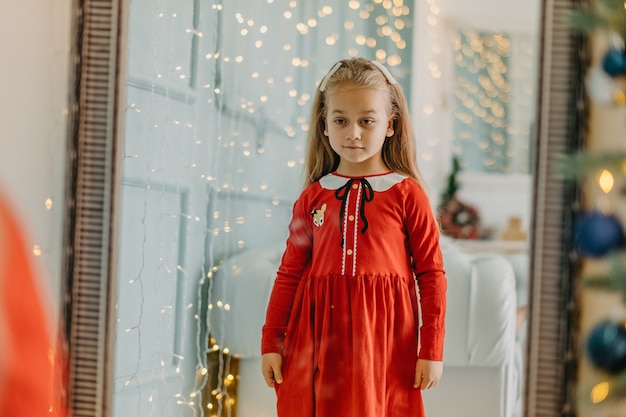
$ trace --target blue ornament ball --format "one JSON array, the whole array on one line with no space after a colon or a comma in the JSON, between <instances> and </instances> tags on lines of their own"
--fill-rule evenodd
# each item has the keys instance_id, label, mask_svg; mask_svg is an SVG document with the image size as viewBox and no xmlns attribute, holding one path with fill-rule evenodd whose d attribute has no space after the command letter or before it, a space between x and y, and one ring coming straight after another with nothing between
<instances>
[{"instance_id":1,"label":"blue ornament ball","mask_svg":"<svg viewBox=\"0 0 626 417\"><path fill-rule=\"evenodd\" d=\"M606 52L603 58L602 63L602 67L606 73L613 77L614 77L626 74L626 56L623 50L612 47Z\"/></svg>"},{"instance_id":2,"label":"blue ornament ball","mask_svg":"<svg viewBox=\"0 0 626 417\"><path fill-rule=\"evenodd\" d=\"M606 255L610 252L617 249L623 245L625 237L621 222L615 215L607 214L598 211L595 211L584 214L576 223L574 233L575 246L581 254L593 257L602 257Z\"/></svg>"},{"instance_id":3,"label":"blue ornament ball","mask_svg":"<svg viewBox=\"0 0 626 417\"><path fill-rule=\"evenodd\" d=\"M590 361L596 368L603 370L611 374L618 374L626 369L626 323L607 320L598 324L593 328L588 337L586 347L587 354Z\"/></svg>"}]
</instances>

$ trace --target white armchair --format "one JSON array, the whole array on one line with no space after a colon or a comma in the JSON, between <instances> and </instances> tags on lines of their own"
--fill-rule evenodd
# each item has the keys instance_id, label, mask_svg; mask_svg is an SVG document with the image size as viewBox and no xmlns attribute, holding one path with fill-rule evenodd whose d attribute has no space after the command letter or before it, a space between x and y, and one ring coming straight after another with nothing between
<instances>
[{"instance_id":1,"label":"white armchair","mask_svg":"<svg viewBox=\"0 0 626 417\"><path fill-rule=\"evenodd\" d=\"M442 247L448 282L446 332L444 358L444 374L439 386L423 393L427 417L514 417L520 396L522 371L519 357L521 351L516 341L516 283L512 265L501 255L466 254L452 243L443 242ZM275 274L285 244L277 244L269 247L254 249L235 256L225 262L217 273L212 298L230 306L229 311L213 311L211 319L211 331L222 346L228 346L231 354L240 357L237 417L275 417L275 396L272 390L266 387L260 373L260 347L261 329Z\"/></svg>"},{"instance_id":2,"label":"white armchair","mask_svg":"<svg viewBox=\"0 0 626 417\"><path fill-rule=\"evenodd\" d=\"M523 376L521 357L522 350L516 336L517 297L515 276L512 264L504 256L495 254L470 254L464 252L452 243L442 241L442 250L448 283L445 346L444 351L444 371L442 379L437 387L423 393L427 417L450 417L460 415L467 417L516 417L520 411L521 392Z\"/></svg>"}]
</instances>

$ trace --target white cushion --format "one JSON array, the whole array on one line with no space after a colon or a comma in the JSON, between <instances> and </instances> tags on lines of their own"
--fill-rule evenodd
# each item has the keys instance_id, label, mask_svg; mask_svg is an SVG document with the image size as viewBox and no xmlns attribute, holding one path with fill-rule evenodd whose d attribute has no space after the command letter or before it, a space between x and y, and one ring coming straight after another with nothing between
<instances>
[{"instance_id":1,"label":"white cushion","mask_svg":"<svg viewBox=\"0 0 626 417\"><path fill-rule=\"evenodd\" d=\"M515 351L516 299L515 276L512 266L503 256L492 254L466 254L453 245L443 245L442 250L448 283L446 323L446 333L444 345L444 365L449 366L501 366L510 360Z\"/></svg>"}]
</instances>

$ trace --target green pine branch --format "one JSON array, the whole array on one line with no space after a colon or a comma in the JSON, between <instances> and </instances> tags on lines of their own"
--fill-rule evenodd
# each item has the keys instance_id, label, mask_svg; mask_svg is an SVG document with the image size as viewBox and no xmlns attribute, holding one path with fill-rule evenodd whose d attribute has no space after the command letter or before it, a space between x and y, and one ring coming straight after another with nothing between
<instances>
[{"instance_id":1,"label":"green pine branch","mask_svg":"<svg viewBox=\"0 0 626 417\"><path fill-rule=\"evenodd\" d=\"M569 17L569 24L572 29L583 32L590 33L600 29L604 29L614 32L622 37L622 39L626 39L626 10L623 0L594 0L590 8L583 8L572 11Z\"/></svg>"},{"instance_id":2,"label":"green pine branch","mask_svg":"<svg viewBox=\"0 0 626 417\"><path fill-rule=\"evenodd\" d=\"M626 164L626 153L612 151L610 152L594 153L585 151L578 152L566 155L561 155L555 164L556 169L566 177L573 179L584 179L596 175L601 169L606 169L614 173L622 173Z\"/></svg>"},{"instance_id":3,"label":"green pine branch","mask_svg":"<svg viewBox=\"0 0 626 417\"><path fill-rule=\"evenodd\" d=\"M442 194L441 205L445 204L457 193L459 189L459 185L457 179L457 175L460 170L460 163L458 158L454 157L452 161L452 170L448 177L446 190Z\"/></svg>"},{"instance_id":4,"label":"green pine branch","mask_svg":"<svg viewBox=\"0 0 626 417\"><path fill-rule=\"evenodd\" d=\"M554 169L560 174L569 179L582 180L593 178L605 169L611 172L615 178L626 177L626 153L617 152L593 153L586 151L579 152L566 155L562 155L555 160ZM617 191L621 196L626 197L626 186Z\"/></svg>"},{"instance_id":5,"label":"green pine branch","mask_svg":"<svg viewBox=\"0 0 626 417\"><path fill-rule=\"evenodd\" d=\"M586 33L591 33L598 29L604 29L609 27L608 21L603 17L590 10L580 9L571 12L569 16L569 26L574 30Z\"/></svg>"},{"instance_id":6,"label":"green pine branch","mask_svg":"<svg viewBox=\"0 0 626 417\"><path fill-rule=\"evenodd\" d=\"M608 264L608 269L606 274L600 275L586 275L582 277L582 286L585 288L604 291L617 292L621 293L622 299L626 302L626 251L617 251L610 254L606 257Z\"/></svg>"}]
</instances>

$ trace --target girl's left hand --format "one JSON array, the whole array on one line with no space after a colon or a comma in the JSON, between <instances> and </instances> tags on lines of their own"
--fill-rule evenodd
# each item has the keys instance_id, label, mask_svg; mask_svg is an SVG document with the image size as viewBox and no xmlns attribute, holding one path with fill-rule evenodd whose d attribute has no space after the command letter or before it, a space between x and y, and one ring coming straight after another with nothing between
<instances>
[{"instance_id":1,"label":"girl's left hand","mask_svg":"<svg viewBox=\"0 0 626 417\"><path fill-rule=\"evenodd\" d=\"M438 384L443 372L443 363L440 361L434 361L423 359L418 359L416 365L414 388L419 388L422 390L426 390L434 387Z\"/></svg>"}]
</instances>

